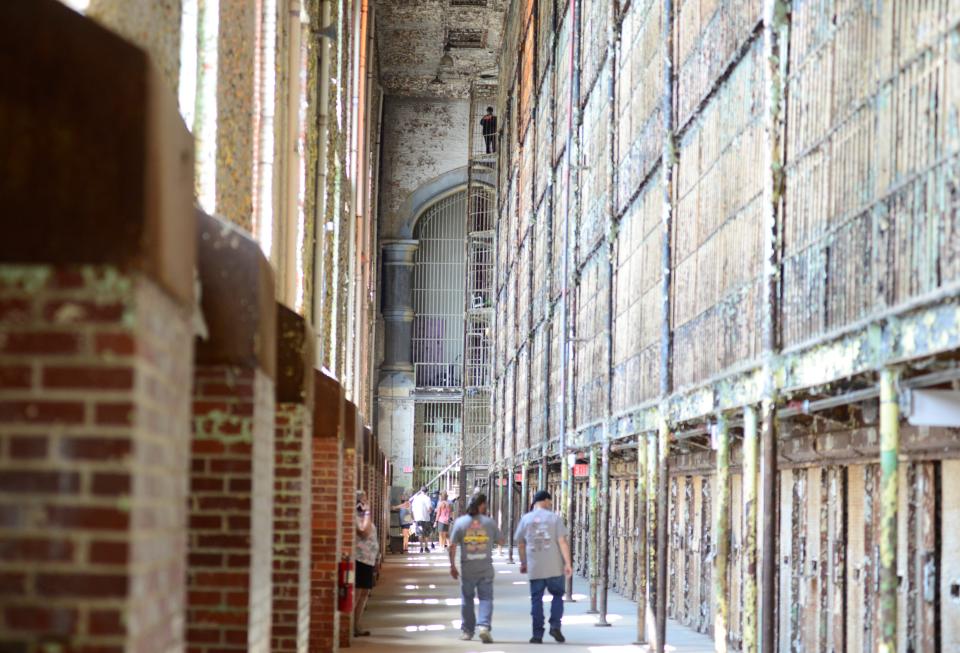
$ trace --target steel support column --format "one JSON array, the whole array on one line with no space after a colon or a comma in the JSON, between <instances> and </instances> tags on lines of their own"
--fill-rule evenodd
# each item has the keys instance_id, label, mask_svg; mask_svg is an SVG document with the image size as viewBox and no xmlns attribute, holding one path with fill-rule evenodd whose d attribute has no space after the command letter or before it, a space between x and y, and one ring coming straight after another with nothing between
<instances>
[{"instance_id":1,"label":"steel support column","mask_svg":"<svg viewBox=\"0 0 960 653\"><path fill-rule=\"evenodd\" d=\"M671 432L665 417L661 417L660 427L657 439L657 491L656 495L657 507L656 520L657 524L656 543L656 592L655 597L656 637L653 649L658 653L663 653L665 644L666 625L667 577L667 549L670 527L668 516L669 505L668 500L668 456Z\"/></svg>"},{"instance_id":2,"label":"steel support column","mask_svg":"<svg viewBox=\"0 0 960 653\"><path fill-rule=\"evenodd\" d=\"M757 574L758 570L757 493L758 467L758 418L755 406L746 406L744 411L743 454L742 472L743 516L743 554L742 595L743 599L742 634L742 653L756 653L758 636L757 625Z\"/></svg>"},{"instance_id":3,"label":"steel support column","mask_svg":"<svg viewBox=\"0 0 960 653\"><path fill-rule=\"evenodd\" d=\"M584 553L587 555L588 567L590 604L587 614L596 614L598 599L598 547L599 541L597 537L598 521L598 495L599 475L597 447L592 445L589 450L589 475L588 498L587 549Z\"/></svg>"},{"instance_id":4,"label":"steel support column","mask_svg":"<svg viewBox=\"0 0 960 653\"><path fill-rule=\"evenodd\" d=\"M528 486L529 464L526 460L521 463L521 485L519 515L522 516L528 509Z\"/></svg>"},{"instance_id":5,"label":"steel support column","mask_svg":"<svg viewBox=\"0 0 960 653\"><path fill-rule=\"evenodd\" d=\"M899 370L885 367L880 373L880 447L881 489L879 559L879 653L895 653L897 649L897 617L898 582L897 559L899 486L898 468L900 440L899 423L900 419L898 382Z\"/></svg>"},{"instance_id":6,"label":"steel support column","mask_svg":"<svg viewBox=\"0 0 960 653\"><path fill-rule=\"evenodd\" d=\"M636 560L635 589L637 610L636 619L637 623L636 636L636 644L646 644L647 581L647 548L648 516L647 503L648 499L647 470L647 449L646 436L642 434L637 436L637 495L636 500L638 511L635 524L636 548Z\"/></svg>"},{"instance_id":7,"label":"steel support column","mask_svg":"<svg viewBox=\"0 0 960 653\"><path fill-rule=\"evenodd\" d=\"M507 470L507 513L508 511L507 524L508 560L508 564L514 564L514 557L513 548L514 550L513 532L515 504L514 496L515 492L514 486L515 480L515 469L512 464Z\"/></svg>"},{"instance_id":8,"label":"steel support column","mask_svg":"<svg viewBox=\"0 0 960 653\"><path fill-rule=\"evenodd\" d=\"M605 439L601 446L600 493L603 501L599 501L599 527L595 542L598 552L599 573L598 582L598 608L599 616L595 626L605 627L611 625L607 620L607 604L609 584L609 550L610 542L609 533L610 503L610 441Z\"/></svg>"},{"instance_id":9,"label":"steel support column","mask_svg":"<svg viewBox=\"0 0 960 653\"><path fill-rule=\"evenodd\" d=\"M562 481L561 488L563 495L563 500L566 510L566 521L568 528L572 528L575 515L572 489L573 479L573 463L574 465L577 457L573 454L561 454ZM566 578L566 583L565 600L569 602L574 602L573 593L573 579L572 575ZM575 538L571 537L568 539L570 550L571 562L575 552Z\"/></svg>"},{"instance_id":10,"label":"steel support column","mask_svg":"<svg viewBox=\"0 0 960 653\"><path fill-rule=\"evenodd\" d=\"M727 573L729 558L730 532L730 456L729 429L726 417L721 414L715 427L716 443L716 468L717 498L716 517L714 533L715 543L713 566L714 614L714 649L716 653L727 653L727 637L729 626L729 607L728 603L729 585Z\"/></svg>"}]
</instances>

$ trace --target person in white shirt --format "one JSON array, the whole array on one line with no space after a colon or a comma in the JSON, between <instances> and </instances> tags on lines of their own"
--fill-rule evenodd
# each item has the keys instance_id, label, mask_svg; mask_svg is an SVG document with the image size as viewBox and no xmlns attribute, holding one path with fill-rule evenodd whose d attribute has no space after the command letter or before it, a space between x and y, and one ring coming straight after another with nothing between
<instances>
[{"instance_id":1,"label":"person in white shirt","mask_svg":"<svg viewBox=\"0 0 960 653\"><path fill-rule=\"evenodd\" d=\"M417 494L410 500L411 508L416 526L418 538L422 552L426 551L426 545L431 533L432 516L433 508L432 501L427 493L427 489L424 485ZM433 550L433 545L431 541L429 549Z\"/></svg>"}]
</instances>

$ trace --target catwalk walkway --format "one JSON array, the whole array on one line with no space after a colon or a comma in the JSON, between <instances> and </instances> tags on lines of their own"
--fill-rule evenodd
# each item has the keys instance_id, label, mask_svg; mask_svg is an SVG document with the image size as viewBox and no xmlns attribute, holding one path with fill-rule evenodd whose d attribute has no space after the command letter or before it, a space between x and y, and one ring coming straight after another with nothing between
<instances>
[{"instance_id":1,"label":"catwalk walkway","mask_svg":"<svg viewBox=\"0 0 960 653\"><path fill-rule=\"evenodd\" d=\"M526 577L519 574L519 566L507 564L506 556L494 556L497 575L492 632L494 644L484 644L475 639L469 642L459 642L459 592L457 583L449 576L447 556L438 552L425 555L413 553L406 556L387 555L379 583L372 596L363 625L373 636L355 639L350 649L358 653L382 653L386 651L428 653L506 653L549 650L557 646L547 634L542 645L530 644L529 602ZM613 593L609 593L609 628L595 627L596 616L586 614L589 607L587 582L576 576L574 589L576 602L566 604L563 630L568 642L562 646L565 653L627 653L647 651L647 646L632 645L636 634L636 604ZM710 638L671 622L668 627L667 650L679 653L710 653L714 647Z\"/></svg>"}]
</instances>

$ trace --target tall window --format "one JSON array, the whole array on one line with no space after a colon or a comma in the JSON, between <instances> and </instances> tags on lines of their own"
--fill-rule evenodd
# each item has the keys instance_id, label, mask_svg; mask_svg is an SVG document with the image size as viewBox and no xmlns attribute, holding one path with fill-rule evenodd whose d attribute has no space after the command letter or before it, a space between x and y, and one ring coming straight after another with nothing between
<instances>
[{"instance_id":1,"label":"tall window","mask_svg":"<svg viewBox=\"0 0 960 653\"><path fill-rule=\"evenodd\" d=\"M462 384L465 270L464 265L466 193L461 191L438 201L425 212L417 224L414 235L419 241L413 284L413 306L415 313L412 338L413 358L416 374L416 385L421 388L458 389Z\"/></svg>"},{"instance_id":2,"label":"tall window","mask_svg":"<svg viewBox=\"0 0 960 653\"><path fill-rule=\"evenodd\" d=\"M196 175L196 192L199 203L205 211L212 214L215 210L216 192L216 176L217 74L219 31L219 0L184 0L182 7L181 32L181 65L178 95L181 114L195 141Z\"/></svg>"}]
</instances>

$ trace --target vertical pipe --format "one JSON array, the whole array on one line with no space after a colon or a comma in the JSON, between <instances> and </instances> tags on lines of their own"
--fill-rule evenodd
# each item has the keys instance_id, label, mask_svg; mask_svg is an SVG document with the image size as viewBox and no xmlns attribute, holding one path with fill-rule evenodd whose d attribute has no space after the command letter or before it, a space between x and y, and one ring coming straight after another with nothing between
<instances>
[{"instance_id":1,"label":"vertical pipe","mask_svg":"<svg viewBox=\"0 0 960 653\"><path fill-rule=\"evenodd\" d=\"M575 506L573 499L573 466L576 460L575 454L561 454L562 478L566 480L562 483L563 495L563 500L566 505L566 519L568 526L572 528L576 517ZM573 580L572 575L566 578L565 600L569 602L573 602ZM571 537L568 541L571 554L571 561L575 553L575 538Z\"/></svg>"},{"instance_id":2,"label":"vertical pipe","mask_svg":"<svg viewBox=\"0 0 960 653\"><path fill-rule=\"evenodd\" d=\"M667 461L670 433L668 421L667 398L672 390L672 340L670 316L670 292L672 277L671 235L673 218L673 172L676 156L673 107L674 83L673 56L673 0L663 0L661 42L663 67L662 76L661 116L663 132L663 146L661 168L663 191L661 267L662 274L661 289L660 395L661 404L657 459L656 564L656 636L653 649L656 653L664 653L666 625L666 586L668 530Z\"/></svg>"},{"instance_id":3,"label":"vertical pipe","mask_svg":"<svg viewBox=\"0 0 960 653\"><path fill-rule=\"evenodd\" d=\"M597 549L599 542L597 535L598 523L598 488L599 476L597 446L591 446L589 450L589 469L587 547L586 551L588 563L589 587L590 604L587 614L597 614L598 572L598 562Z\"/></svg>"},{"instance_id":4,"label":"vertical pipe","mask_svg":"<svg viewBox=\"0 0 960 653\"><path fill-rule=\"evenodd\" d=\"M563 272L561 304L562 310L562 363L563 391L561 399L560 457L566 472L566 485L563 492L563 499L567 504L568 520L572 524L574 510L572 494L572 475L568 469L570 462L564 459L566 455L566 432L572 420L574 388L570 378L574 372L571 363L573 342L571 338L569 285L571 268L570 261L570 249L574 245L570 225L571 218L576 212L570 209L574 202L579 202L579 150L580 104L580 0L570 0L569 16L571 21L570 52L570 105L568 115L568 134L566 148L567 167L566 202L566 214L564 218L563 255ZM566 593L568 600L572 600L573 590L572 576L567 579ZM571 537L571 556L573 550Z\"/></svg>"},{"instance_id":5,"label":"vertical pipe","mask_svg":"<svg viewBox=\"0 0 960 653\"><path fill-rule=\"evenodd\" d=\"M715 530L715 554L713 564L713 582L715 611L714 618L714 644L716 653L726 653L729 618L728 596L729 592L727 572L728 566L730 535L730 470L729 433L727 418L721 414L715 426L716 434L716 464L717 500Z\"/></svg>"},{"instance_id":6,"label":"vertical pipe","mask_svg":"<svg viewBox=\"0 0 960 653\"><path fill-rule=\"evenodd\" d=\"M609 531L610 507L611 500L610 491L610 443L608 438L601 444L601 469L600 476L602 501L600 501L600 512L599 517L600 525L595 544L599 552L599 585L598 608L599 616L595 626L605 627L611 625L607 620L607 603L609 584L609 548L610 544Z\"/></svg>"},{"instance_id":7,"label":"vertical pipe","mask_svg":"<svg viewBox=\"0 0 960 653\"><path fill-rule=\"evenodd\" d=\"M528 509L527 507L529 499L528 494L528 487L529 465L528 461L524 460L521 465L521 490L519 515L522 516Z\"/></svg>"},{"instance_id":8,"label":"vertical pipe","mask_svg":"<svg viewBox=\"0 0 960 653\"><path fill-rule=\"evenodd\" d=\"M601 500L600 528L594 541L599 550L599 616L595 625L603 627L612 625L606 620L609 583L609 556L610 540L609 535L610 505L610 442L612 437L614 368L613 333L614 325L614 263L617 234L616 211L616 139L618 123L616 119L617 17L617 0L607 0L607 64L609 68L609 80L607 88L607 102L610 113L607 126L608 150L607 199L607 285L605 337L606 343L606 407L604 439L601 451Z\"/></svg>"},{"instance_id":9,"label":"vertical pipe","mask_svg":"<svg viewBox=\"0 0 960 653\"><path fill-rule=\"evenodd\" d=\"M514 544L513 538L514 534L515 508L515 501L514 497L515 491L514 485L515 481L514 477L515 469L512 464L507 469L507 482L506 486L507 492L508 515L507 522L508 560L508 564L514 564L514 556L513 552Z\"/></svg>"},{"instance_id":10,"label":"vertical pipe","mask_svg":"<svg viewBox=\"0 0 960 653\"><path fill-rule=\"evenodd\" d=\"M645 598L645 610L644 625L647 640L655 650L657 638L656 625L656 601L659 567L657 563L658 549L658 525L659 495L660 487L658 469L658 443L659 437L657 432L653 432L647 435L647 505L646 510L647 520L647 566L647 584Z\"/></svg>"},{"instance_id":11,"label":"vertical pipe","mask_svg":"<svg viewBox=\"0 0 960 653\"><path fill-rule=\"evenodd\" d=\"M665 415L662 415L657 440L657 499L656 564L657 568L656 579L655 609L656 623L656 638L654 649L657 653L664 653L666 631L667 569L667 545L670 525L668 519L668 456L671 433Z\"/></svg>"},{"instance_id":12,"label":"vertical pipe","mask_svg":"<svg viewBox=\"0 0 960 653\"><path fill-rule=\"evenodd\" d=\"M776 649L777 539L777 505L776 488L777 472L776 375L775 370L779 341L780 227L784 181L784 138L787 49L789 41L789 0L763 0L763 36L765 92L764 103L763 234L763 271L761 340L762 344L764 388L762 406L761 447L761 484L759 518L762 524L759 528L761 534L760 547L761 579L759 617L759 650L763 653L773 653Z\"/></svg>"},{"instance_id":13,"label":"vertical pipe","mask_svg":"<svg viewBox=\"0 0 960 653\"><path fill-rule=\"evenodd\" d=\"M758 570L757 543L758 539L757 526L758 433L758 418L755 406L746 406L744 411L743 457L742 471L744 534L743 577L743 604L742 653L757 653L757 574Z\"/></svg>"},{"instance_id":14,"label":"vertical pipe","mask_svg":"<svg viewBox=\"0 0 960 653\"><path fill-rule=\"evenodd\" d=\"M759 624L759 650L763 653L772 653L776 652L777 583L777 429L775 399L767 398L762 402L761 433L760 490L757 531L760 537L759 548L759 556L761 567L760 585Z\"/></svg>"},{"instance_id":15,"label":"vertical pipe","mask_svg":"<svg viewBox=\"0 0 960 653\"><path fill-rule=\"evenodd\" d=\"M541 459L538 469L537 490L547 490L547 459L545 455Z\"/></svg>"},{"instance_id":16,"label":"vertical pipe","mask_svg":"<svg viewBox=\"0 0 960 653\"><path fill-rule=\"evenodd\" d=\"M636 594L637 610L636 619L637 623L636 644L646 644L647 576L647 525L649 513L647 509L648 480L647 465L647 449L646 436L640 433L637 437L637 494L636 499L638 510L635 527L636 545Z\"/></svg>"},{"instance_id":17,"label":"vertical pipe","mask_svg":"<svg viewBox=\"0 0 960 653\"><path fill-rule=\"evenodd\" d=\"M897 596L898 592L897 557L899 485L898 464L900 442L899 421L899 395L898 391L899 371L893 368L884 368L880 373L880 456L881 478L881 514L879 548L880 561L879 612L879 653L894 653L897 649Z\"/></svg>"}]
</instances>

